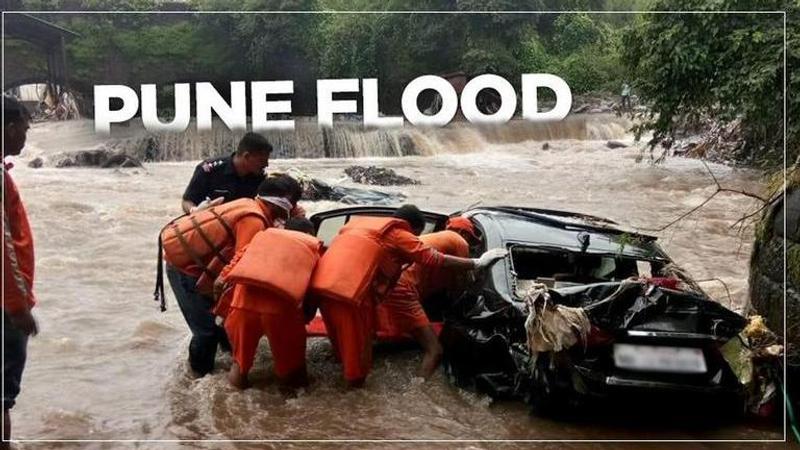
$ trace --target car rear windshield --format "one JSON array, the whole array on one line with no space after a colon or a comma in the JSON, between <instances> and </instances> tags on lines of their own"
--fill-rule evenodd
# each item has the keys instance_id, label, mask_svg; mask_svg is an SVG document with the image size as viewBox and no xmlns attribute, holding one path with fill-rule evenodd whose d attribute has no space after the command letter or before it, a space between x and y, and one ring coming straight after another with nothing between
<instances>
[{"instance_id":1,"label":"car rear windshield","mask_svg":"<svg viewBox=\"0 0 800 450\"><path fill-rule=\"evenodd\" d=\"M644 275L643 270L643 263L649 270L649 262L612 254L581 253L558 249L554 249L520 245L511 245L510 250L514 282L520 287L534 283L542 283L554 288L568 286L622 280L632 276Z\"/></svg>"}]
</instances>

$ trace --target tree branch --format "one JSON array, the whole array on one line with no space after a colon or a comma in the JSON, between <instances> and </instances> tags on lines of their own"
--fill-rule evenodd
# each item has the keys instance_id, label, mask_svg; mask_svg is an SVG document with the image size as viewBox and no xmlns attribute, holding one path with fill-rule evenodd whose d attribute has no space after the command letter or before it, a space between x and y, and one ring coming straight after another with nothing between
<instances>
[{"instance_id":1,"label":"tree branch","mask_svg":"<svg viewBox=\"0 0 800 450\"><path fill-rule=\"evenodd\" d=\"M729 309L733 309L733 301L728 285L722 279L718 278L708 278L710 279L696 280L695 281L696 283L700 283L712 281L716 281L722 284L727 294L729 302Z\"/></svg>"},{"instance_id":2,"label":"tree branch","mask_svg":"<svg viewBox=\"0 0 800 450\"><path fill-rule=\"evenodd\" d=\"M701 203L672 221L665 225L659 228L655 229L644 228L640 228L641 230L653 232L659 232L663 231L672 226L686 217L690 215L704 206L714 198L714 197L721 191L717 190L710 196Z\"/></svg>"},{"instance_id":3,"label":"tree branch","mask_svg":"<svg viewBox=\"0 0 800 450\"><path fill-rule=\"evenodd\" d=\"M770 201L765 203L755 211L742 217L729 227L734 229L737 225L741 225L740 232L743 230L744 222L751 218L756 216L769 206L772 202Z\"/></svg>"},{"instance_id":4,"label":"tree branch","mask_svg":"<svg viewBox=\"0 0 800 450\"><path fill-rule=\"evenodd\" d=\"M652 232L661 232L674 225L683 219L700 209L712 200L718 194L722 192L729 193L734 193L758 200L763 203L759 210L740 219L730 227L732 228L741 223L745 220L756 215L769 205L772 201L755 194L741 190L727 188L723 188L716 177L711 170L705 160L701 160L707 171L713 180L717 188L711 195L698 205L686 212L682 214L677 218L662 227L654 229L648 228L639 228L640 230Z\"/></svg>"}]
</instances>

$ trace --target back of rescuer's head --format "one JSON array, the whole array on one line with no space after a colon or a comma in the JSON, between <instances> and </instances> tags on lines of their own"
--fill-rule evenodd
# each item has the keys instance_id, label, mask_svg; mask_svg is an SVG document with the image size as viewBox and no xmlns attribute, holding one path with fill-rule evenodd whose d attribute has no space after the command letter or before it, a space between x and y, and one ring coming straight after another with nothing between
<instances>
[{"instance_id":1,"label":"back of rescuer's head","mask_svg":"<svg viewBox=\"0 0 800 450\"><path fill-rule=\"evenodd\" d=\"M18 155L24 147L29 126L30 114L23 104L15 98L4 94L3 99L3 127L2 156L13 155Z\"/></svg>"},{"instance_id":2,"label":"back of rescuer's head","mask_svg":"<svg viewBox=\"0 0 800 450\"><path fill-rule=\"evenodd\" d=\"M262 181L258 188L257 193L258 197L283 197L290 201L294 207L296 200L300 199L297 192L301 192L301 188L299 184L295 179L288 175L279 175L277 176L271 176Z\"/></svg>"},{"instance_id":3,"label":"back of rescuer's head","mask_svg":"<svg viewBox=\"0 0 800 450\"><path fill-rule=\"evenodd\" d=\"M257 198L267 204L273 210L278 210L283 216L288 218L291 210L295 205L291 200L296 192L298 184L296 180L289 176L282 176L280 177L267 177L259 186L257 192Z\"/></svg>"},{"instance_id":4,"label":"back of rescuer's head","mask_svg":"<svg viewBox=\"0 0 800 450\"><path fill-rule=\"evenodd\" d=\"M309 220L305 218L299 217L292 217L287 221L285 225L285 229L305 233L314 236L315 234L315 228L313 223Z\"/></svg>"},{"instance_id":5,"label":"back of rescuer's head","mask_svg":"<svg viewBox=\"0 0 800 450\"><path fill-rule=\"evenodd\" d=\"M446 230L448 230L456 232L464 238L471 246L482 242L477 234L474 226L468 218L461 216L455 216L449 218L446 224Z\"/></svg>"},{"instance_id":6,"label":"back of rescuer's head","mask_svg":"<svg viewBox=\"0 0 800 450\"><path fill-rule=\"evenodd\" d=\"M407 221L410 225L415 235L421 234L425 227L425 218L421 211L413 204L406 204L397 209L393 215L393 217Z\"/></svg>"},{"instance_id":7,"label":"back of rescuer's head","mask_svg":"<svg viewBox=\"0 0 800 450\"><path fill-rule=\"evenodd\" d=\"M283 181L292 188L290 200L294 206L301 198L303 193L303 189L300 183L288 174L282 173L274 173L269 175L269 178L288 178L288 180Z\"/></svg>"}]
</instances>

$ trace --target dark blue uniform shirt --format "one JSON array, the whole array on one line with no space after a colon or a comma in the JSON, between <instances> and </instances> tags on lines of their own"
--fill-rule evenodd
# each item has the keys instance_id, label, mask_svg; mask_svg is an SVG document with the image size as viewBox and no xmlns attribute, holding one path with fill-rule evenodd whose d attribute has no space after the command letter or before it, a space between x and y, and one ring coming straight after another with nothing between
<instances>
[{"instance_id":1,"label":"dark blue uniform shirt","mask_svg":"<svg viewBox=\"0 0 800 450\"><path fill-rule=\"evenodd\" d=\"M251 198L255 196L259 185L265 179L264 175L248 175L241 177L236 173L233 162L233 155L214 158L205 160L196 167L193 175L183 195L183 199L198 204L208 198L213 199L222 196L226 202L242 198Z\"/></svg>"}]
</instances>

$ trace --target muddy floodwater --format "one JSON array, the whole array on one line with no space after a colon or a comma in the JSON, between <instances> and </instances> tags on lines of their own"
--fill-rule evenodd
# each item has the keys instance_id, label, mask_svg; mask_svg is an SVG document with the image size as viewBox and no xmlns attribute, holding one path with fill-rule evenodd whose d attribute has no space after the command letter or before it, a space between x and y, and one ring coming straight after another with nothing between
<instances>
[{"instance_id":1,"label":"muddy floodwater","mask_svg":"<svg viewBox=\"0 0 800 450\"><path fill-rule=\"evenodd\" d=\"M200 380L189 377L186 360L189 332L168 287L168 311L161 314L152 298L156 264L156 238L161 227L179 213L180 198L197 161L146 163L144 169L27 168L29 157L60 151L86 138L85 123L33 124L27 148L12 171L27 207L35 234L37 313L42 333L31 341L21 394L13 413L16 439L428 439L782 439L783 429L747 421L732 423L666 423L662 420L632 424L611 419L574 423L537 418L521 402L497 402L450 385L441 372L425 383L414 375L421 356L415 350L379 351L365 390L345 391L327 340L312 339L307 354L313 384L294 398L280 394L271 377L268 345L263 341L252 377L256 386L240 393L229 387L224 375L231 362L228 355L218 355L217 372ZM701 161L673 158L657 166L636 160L640 153L629 135L617 129L608 135L581 134L578 139L548 140L549 148L543 149L543 141L514 137L501 142L464 134L470 148L439 146L426 156L343 159L274 159L270 170L296 168L325 181L358 187L344 178L343 169L354 163L387 167L420 181L420 185L379 188L404 194L422 209L448 213L479 202L484 205L514 205L570 210L611 218L628 227L659 228L705 200L716 188ZM752 198L721 193L700 211L657 235L668 254L699 280L718 278L728 287L717 281L701 283L713 297L737 310L746 305L748 265L753 230L731 228L732 223L755 207ZM758 173L719 165L709 165L723 187L759 192L764 184ZM139 443L134 448L198 447L230 448L233 444ZM309 214L343 206L333 202L301 202ZM604 145L609 137L628 143L630 147L611 150ZM86 444L94 448L122 448L123 443L101 442ZM465 448L492 448L492 443L458 444ZM643 416L658 405L641 404ZM23 443L21 448L40 448L36 443ZM46 443L43 448L69 444Z\"/></svg>"}]
</instances>

